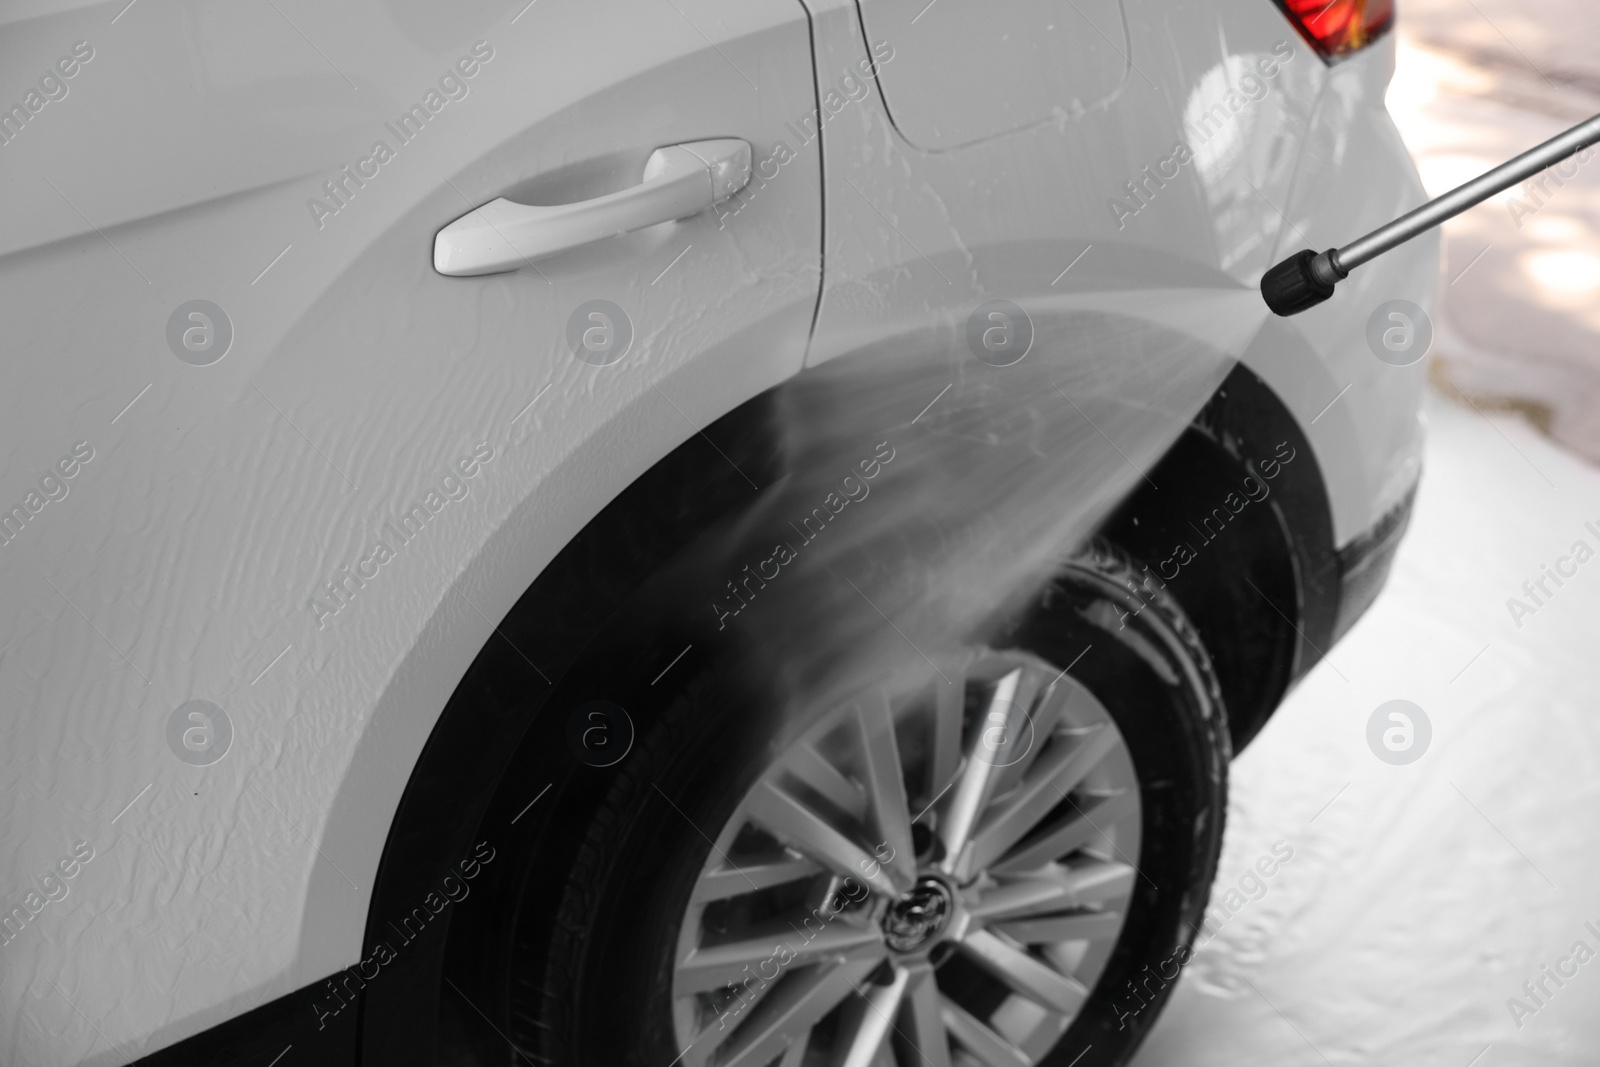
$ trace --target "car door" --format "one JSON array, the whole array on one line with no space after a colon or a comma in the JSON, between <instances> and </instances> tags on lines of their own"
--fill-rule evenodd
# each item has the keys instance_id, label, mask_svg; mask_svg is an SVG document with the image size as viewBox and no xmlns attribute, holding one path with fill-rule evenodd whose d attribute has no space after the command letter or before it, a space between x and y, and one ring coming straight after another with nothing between
<instances>
[{"instance_id":1,"label":"car door","mask_svg":"<svg viewBox=\"0 0 1600 1067\"><path fill-rule=\"evenodd\" d=\"M416 0L38 3L0 13L0 304L7 332L1 394L0 679L0 903L8 917L0 960L0 1061L121 1064L355 963L384 838L411 766L446 698L497 620L568 537L651 463L725 411L800 369L818 291L821 241L818 157L788 161L754 194L493 274L455 278L434 269L436 235L492 200L547 207L588 201L638 186L655 149L715 139L746 140L758 165L815 98L805 11L795 0L675 0L620 6L553 0L434 4ZM512 551L482 551L518 515ZM449 609L448 640L421 640Z\"/></svg>"}]
</instances>

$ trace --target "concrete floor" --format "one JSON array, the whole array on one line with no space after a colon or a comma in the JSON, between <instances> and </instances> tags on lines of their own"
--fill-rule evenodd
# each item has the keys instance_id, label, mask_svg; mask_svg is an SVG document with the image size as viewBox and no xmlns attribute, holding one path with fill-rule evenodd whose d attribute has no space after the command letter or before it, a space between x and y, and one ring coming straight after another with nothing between
<instances>
[{"instance_id":1,"label":"concrete floor","mask_svg":"<svg viewBox=\"0 0 1600 1067\"><path fill-rule=\"evenodd\" d=\"M1137 1062L1138 1067L1365 1064L1471 1067L1600 1063L1600 648L1600 278L1600 157L1518 228L1504 196L1448 228L1426 470L1413 523L1383 597L1235 763L1228 839L1213 900L1230 899L1238 908L1197 954ZM1412 0L1401 8L1407 35L1390 103L1432 193L1438 193L1600 109L1600 7L1586 0ZM1368 723L1381 703L1403 698L1422 708L1433 734L1419 759L1399 766L1380 759L1368 742ZM1574 574L1531 598L1524 590L1582 541L1595 556L1560 564ZM1250 867L1280 842L1294 854L1271 878L1249 877Z\"/></svg>"}]
</instances>

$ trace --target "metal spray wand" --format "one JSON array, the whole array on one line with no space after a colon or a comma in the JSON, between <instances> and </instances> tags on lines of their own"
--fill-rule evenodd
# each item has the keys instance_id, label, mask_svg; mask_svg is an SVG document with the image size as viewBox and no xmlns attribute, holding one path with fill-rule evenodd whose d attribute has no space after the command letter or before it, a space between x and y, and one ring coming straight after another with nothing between
<instances>
[{"instance_id":1,"label":"metal spray wand","mask_svg":"<svg viewBox=\"0 0 1600 1067\"><path fill-rule=\"evenodd\" d=\"M1559 135L1381 227L1343 247L1318 253L1306 248L1276 265L1264 274L1259 288L1268 306L1276 315L1291 316L1325 301L1333 295L1336 287L1353 269L1427 231L1496 194L1600 141L1600 115L1596 115Z\"/></svg>"}]
</instances>

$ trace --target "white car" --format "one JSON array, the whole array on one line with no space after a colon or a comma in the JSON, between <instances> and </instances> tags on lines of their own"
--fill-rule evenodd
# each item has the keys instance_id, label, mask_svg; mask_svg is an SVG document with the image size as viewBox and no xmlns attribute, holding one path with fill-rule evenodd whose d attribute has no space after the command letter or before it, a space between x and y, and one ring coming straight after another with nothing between
<instances>
[{"instance_id":1,"label":"white car","mask_svg":"<svg viewBox=\"0 0 1600 1067\"><path fill-rule=\"evenodd\" d=\"M1204 918L1223 828L1227 762L1377 594L1419 477L1419 397L1437 242L1418 240L1357 273L1334 301L1289 321L1269 315L1255 285L1295 247L1329 248L1417 204L1423 193L1382 101L1395 55L1387 0L1012 0L740 0L268 3L38 0L0 12L0 290L5 326L0 618L0 1062L20 1065L617 1064L714 1066L1123 1064L1152 1024Z\"/></svg>"}]
</instances>

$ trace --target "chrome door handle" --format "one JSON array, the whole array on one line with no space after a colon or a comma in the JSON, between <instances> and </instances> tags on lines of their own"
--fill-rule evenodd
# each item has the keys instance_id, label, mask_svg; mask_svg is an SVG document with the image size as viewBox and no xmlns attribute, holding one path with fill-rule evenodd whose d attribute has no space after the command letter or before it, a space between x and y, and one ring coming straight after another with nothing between
<instances>
[{"instance_id":1,"label":"chrome door handle","mask_svg":"<svg viewBox=\"0 0 1600 1067\"><path fill-rule=\"evenodd\" d=\"M639 185L594 199L560 206L530 206L498 198L451 222L435 236L434 263L437 272L451 276L475 276L514 270L528 262L603 239L696 214L742 189L750 179L751 146L742 139L725 138L692 142L657 149L648 159Z\"/></svg>"}]
</instances>

